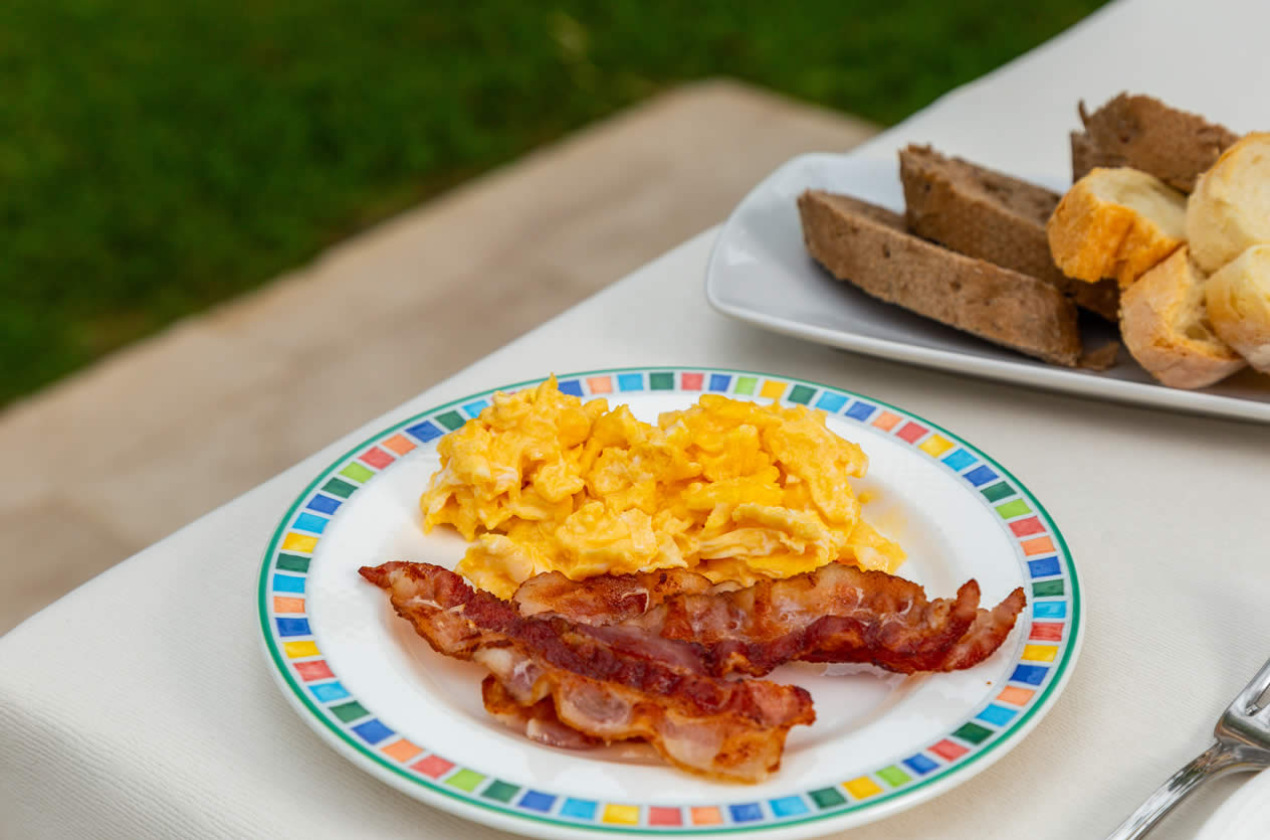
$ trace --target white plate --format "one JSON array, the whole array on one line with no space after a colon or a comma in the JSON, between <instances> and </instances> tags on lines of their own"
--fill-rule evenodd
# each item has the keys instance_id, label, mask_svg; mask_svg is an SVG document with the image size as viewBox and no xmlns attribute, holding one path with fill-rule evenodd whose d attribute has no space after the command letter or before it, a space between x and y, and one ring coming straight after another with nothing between
<instances>
[{"instance_id":1,"label":"white plate","mask_svg":"<svg viewBox=\"0 0 1270 840\"><path fill-rule=\"evenodd\" d=\"M1230 796L1204 825L1194 840L1266 840L1270 835L1270 771L1261 771Z\"/></svg>"},{"instance_id":2,"label":"white plate","mask_svg":"<svg viewBox=\"0 0 1270 840\"><path fill-rule=\"evenodd\" d=\"M1122 350L1118 365L1105 372L1067 369L1044 364L870 297L846 283L835 280L806 254L795 201L803 190L813 188L842 192L903 213L903 197L896 163L875 158L814 154L793 158L760 183L735 209L718 237L707 268L706 290L709 303L722 313L774 331L870 355L1025 385L1104 399L1270 423L1270 377L1247 370L1211 388L1190 392L1167 388L1158 384ZM1114 336L1114 327L1090 316L1082 322L1088 348L1098 347ZM1051 188L1062 190L1065 185L1050 183Z\"/></svg>"},{"instance_id":3,"label":"white plate","mask_svg":"<svg viewBox=\"0 0 1270 840\"><path fill-rule=\"evenodd\" d=\"M358 567L396 559L454 565L465 546L454 533L422 534L418 499L437 463L436 441L487 405L488 391L435 409L380 432L336 461L312 482L283 518L265 556L258 585L261 628L271 670L294 708L333 747L367 771L413 796L476 821L541 837L590 836L611 832L685 834L744 832L787 838L815 835L878 819L941 793L984 769L1022 739L1052 704L1072 670L1083 628L1079 585L1063 537L1039 503L1016 479L977 448L907 412L849 392L785 377L701 368L652 368L593 372L560 377L560 390L627 403L642 420L693 404L703 391L822 407L832 430L861 444L870 460L869 476L857 484L875 498L865 506L871 521L900 541L910 556L900 572L945 597L971 576L981 583L984 603L995 604L1017 586L1025 586L1030 603L1014 632L993 657L967 672L908 678L839 666L790 665L771 678L805 685L814 697L817 722L791 731L782 768L766 782L751 786L712 782L662 764L646 746L612 747L590 752L557 750L528 741L492 720L482 709L479 688L483 668L439 656L394 614L383 592L359 578Z\"/></svg>"}]
</instances>

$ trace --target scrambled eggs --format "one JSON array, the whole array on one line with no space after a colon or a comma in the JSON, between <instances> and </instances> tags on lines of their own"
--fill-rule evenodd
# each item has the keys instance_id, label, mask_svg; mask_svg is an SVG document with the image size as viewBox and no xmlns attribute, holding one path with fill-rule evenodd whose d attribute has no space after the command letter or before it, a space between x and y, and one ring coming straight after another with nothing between
<instances>
[{"instance_id":1,"label":"scrambled eggs","mask_svg":"<svg viewBox=\"0 0 1270 840\"><path fill-rule=\"evenodd\" d=\"M736 581L747 586L762 577L786 578L837 561L894 572L904 552L861 519L861 504L846 479L865 475L868 459L859 447L827 430L823 412L805 407L765 406L706 393L688 410L663 413L655 426L637 420L625 405L611 409L603 398L586 402L558 391L554 377L535 388L512 395L498 394L480 416L438 442L441 465L421 499L426 529L449 523L472 544L457 569L476 585L507 599L521 582L538 573L556 570L575 580L599 574L688 567L715 581Z\"/></svg>"}]
</instances>

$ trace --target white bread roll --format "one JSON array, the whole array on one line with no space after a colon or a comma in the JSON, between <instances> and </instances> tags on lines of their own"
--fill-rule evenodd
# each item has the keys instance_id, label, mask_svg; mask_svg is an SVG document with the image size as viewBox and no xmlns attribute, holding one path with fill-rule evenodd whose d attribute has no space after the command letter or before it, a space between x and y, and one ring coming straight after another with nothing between
<instances>
[{"instance_id":1,"label":"white bread roll","mask_svg":"<svg viewBox=\"0 0 1270 840\"><path fill-rule=\"evenodd\" d=\"M1270 133L1252 133L1244 137L1224 152L1213 167L1201 176L1189 201L1186 217L1186 234L1193 258L1202 269L1211 274L1255 244L1270 243Z\"/></svg>"},{"instance_id":2,"label":"white bread roll","mask_svg":"<svg viewBox=\"0 0 1270 840\"><path fill-rule=\"evenodd\" d=\"M1208 314L1217 335L1248 360L1253 367L1262 372L1270 372L1270 243L1250 247L1214 274L1205 285Z\"/></svg>"},{"instance_id":3,"label":"white bread roll","mask_svg":"<svg viewBox=\"0 0 1270 840\"><path fill-rule=\"evenodd\" d=\"M1171 387L1191 389L1209 386L1246 366L1245 360L1216 336L1207 320L1204 296L1204 276L1190 260L1187 247L1182 247L1166 260L1145 274L1121 296L1121 332L1125 345L1136 360L1161 383Z\"/></svg>"},{"instance_id":4,"label":"white bread roll","mask_svg":"<svg viewBox=\"0 0 1270 840\"><path fill-rule=\"evenodd\" d=\"M1178 249L1185 239L1186 198L1150 174L1127 168L1094 168L1065 194L1046 225L1052 258L1066 276L1090 282L1114 276L1123 289Z\"/></svg>"}]
</instances>

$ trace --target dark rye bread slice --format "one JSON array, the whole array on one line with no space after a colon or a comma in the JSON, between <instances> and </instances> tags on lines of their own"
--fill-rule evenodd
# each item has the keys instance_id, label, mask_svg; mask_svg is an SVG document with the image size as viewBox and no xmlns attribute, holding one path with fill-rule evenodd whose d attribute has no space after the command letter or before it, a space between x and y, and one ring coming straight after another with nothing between
<instances>
[{"instance_id":1,"label":"dark rye bread slice","mask_svg":"<svg viewBox=\"0 0 1270 840\"><path fill-rule=\"evenodd\" d=\"M1082 350L1075 305L1052 286L1036 278L956 253L906 232L903 217L888 210L850 197L809 189L797 199L807 251L835 277L849 282L868 294L1001 345L1058 365L1076 366Z\"/></svg>"},{"instance_id":2,"label":"dark rye bread slice","mask_svg":"<svg viewBox=\"0 0 1270 840\"><path fill-rule=\"evenodd\" d=\"M1211 167L1222 153L1240 138L1222 125L1210 123L1200 116L1173 108L1150 96L1121 93L1089 115L1082 100L1077 108L1085 131L1071 133L1073 181L1077 181L1095 167L1131 167L1148 173L1186 193L1193 191L1198 176Z\"/></svg>"},{"instance_id":3,"label":"dark rye bread slice","mask_svg":"<svg viewBox=\"0 0 1270 840\"><path fill-rule=\"evenodd\" d=\"M1113 278L1093 284L1066 277L1053 262L1045 227L1062 196L1044 188L958 158L945 157L928 146L911 145L900 152L900 169L906 204L908 230L958 252L1043 280L1074 300L1076 304L1116 323L1118 317L1119 289Z\"/></svg>"},{"instance_id":4,"label":"dark rye bread slice","mask_svg":"<svg viewBox=\"0 0 1270 840\"><path fill-rule=\"evenodd\" d=\"M1095 168L1121 168L1130 165L1123 157L1112 152L1099 149L1086 131L1074 131L1070 133L1073 185ZM1081 107L1083 115L1083 101Z\"/></svg>"}]
</instances>

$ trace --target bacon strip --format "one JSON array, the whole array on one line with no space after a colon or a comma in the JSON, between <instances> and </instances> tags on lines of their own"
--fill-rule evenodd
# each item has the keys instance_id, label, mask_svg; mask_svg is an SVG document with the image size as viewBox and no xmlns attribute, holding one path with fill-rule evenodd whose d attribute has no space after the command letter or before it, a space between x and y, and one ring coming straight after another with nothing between
<instances>
[{"instance_id":1,"label":"bacon strip","mask_svg":"<svg viewBox=\"0 0 1270 840\"><path fill-rule=\"evenodd\" d=\"M559 572L543 573L528 579L519 586L512 599L521 614L527 616L548 613L560 615L585 624L617 624L642 615L671 597L687 594L699 594L722 590L702 575L683 569L670 569L653 572L618 575L603 574L575 582Z\"/></svg>"},{"instance_id":2,"label":"bacon strip","mask_svg":"<svg viewBox=\"0 0 1270 840\"><path fill-rule=\"evenodd\" d=\"M993 653L1007 637L1026 601L1018 588L992 611L977 609L980 591L974 579L961 586L955 599L927 600L922 587L896 576L834 563L812 572L781 580L763 581L748 588L712 587L704 577L682 570L618 576L600 576L574 582L553 571L524 582L513 598L522 613L534 615L558 614L586 623L614 623L648 630L665 638L690 640L702 646L708 671L719 675L735 672L762 676L788 660L870 663L900 673L959 670L974 666Z\"/></svg>"},{"instance_id":3,"label":"bacon strip","mask_svg":"<svg viewBox=\"0 0 1270 840\"><path fill-rule=\"evenodd\" d=\"M389 592L392 604L439 653L484 664L500 687L484 695L502 719L524 724L528 735L552 723L542 701L550 699L556 721L591 738L606 742L630 739L647 740L667 761L689 771L731 781L758 782L777 769L790 727L815 721L810 695L803 689L759 680L731 681L710 675L698 645L661 638L635 628L586 627L560 617L522 617L513 605L483 591L473 590L459 575L431 564L388 563L359 569L363 577ZM524 712L512 712L508 699L524 708Z\"/></svg>"},{"instance_id":4,"label":"bacon strip","mask_svg":"<svg viewBox=\"0 0 1270 840\"><path fill-rule=\"evenodd\" d=\"M975 620L967 632L949 651L939 669L945 672L970 668L986 659L996 651L1009 635L1019 614L1026 605L1026 599L1023 588L1016 588L1003 601L990 611L981 609L977 613Z\"/></svg>"},{"instance_id":5,"label":"bacon strip","mask_svg":"<svg viewBox=\"0 0 1270 840\"><path fill-rule=\"evenodd\" d=\"M504 724L520 732L530 739L550 746L571 749L589 749L603 744L600 739L589 736L562 723L557 716L553 700L548 696L530 706L520 704L503 685L491 675L487 675L482 682L482 699L487 712Z\"/></svg>"}]
</instances>

